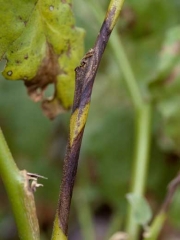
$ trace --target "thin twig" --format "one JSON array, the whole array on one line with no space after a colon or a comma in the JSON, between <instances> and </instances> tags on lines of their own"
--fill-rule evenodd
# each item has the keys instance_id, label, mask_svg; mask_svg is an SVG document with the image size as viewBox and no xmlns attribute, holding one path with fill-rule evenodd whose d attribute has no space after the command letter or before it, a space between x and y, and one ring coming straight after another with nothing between
<instances>
[{"instance_id":1,"label":"thin twig","mask_svg":"<svg viewBox=\"0 0 180 240\"><path fill-rule=\"evenodd\" d=\"M111 33L116 23L120 13L124 0L111 0L105 19L103 23L99 34L96 41L94 48L89 51L82 60L80 66L76 68L76 83L74 100L71 117L70 124L70 134L65 158L64 162L63 173L61 188L58 207L57 211L52 240L59 239L59 237L63 231L64 236L67 236L68 228L68 221L70 209L71 200L77 168L80 150L84 129L86 122L90 104L92 90L94 81L97 71L99 64ZM56 225L59 221L59 233Z\"/></svg>"},{"instance_id":2,"label":"thin twig","mask_svg":"<svg viewBox=\"0 0 180 240\"><path fill-rule=\"evenodd\" d=\"M168 210L173 198L175 193L177 189L180 185L180 172L170 183L168 186L168 191L165 198L163 203L162 204L159 212L155 217L153 221L150 226L148 231L144 233L144 239L151 240L156 240L158 237L160 233L166 219L167 218L167 214Z\"/></svg>"},{"instance_id":3,"label":"thin twig","mask_svg":"<svg viewBox=\"0 0 180 240\"><path fill-rule=\"evenodd\" d=\"M159 211L163 212L167 212L172 201L174 195L176 191L178 186L180 185L180 172L170 183L168 186L168 192L164 201L161 207L161 210Z\"/></svg>"}]
</instances>

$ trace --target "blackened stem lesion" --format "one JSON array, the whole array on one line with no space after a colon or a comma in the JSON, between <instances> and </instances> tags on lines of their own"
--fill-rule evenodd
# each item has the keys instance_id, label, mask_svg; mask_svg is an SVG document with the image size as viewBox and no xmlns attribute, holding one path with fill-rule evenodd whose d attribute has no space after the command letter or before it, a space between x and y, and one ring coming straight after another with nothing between
<instances>
[{"instance_id":1,"label":"blackened stem lesion","mask_svg":"<svg viewBox=\"0 0 180 240\"><path fill-rule=\"evenodd\" d=\"M118 4L115 0L110 2L110 6L107 13L104 21L101 28L95 44L93 48L88 52L82 60L80 65L75 70L76 74L75 85L75 91L74 100L71 117L77 109L82 113L85 106L90 103L93 85L98 68L103 54L109 39L111 33L116 22L117 18L117 14L119 15L121 7L116 8ZM85 125L73 140L73 143L70 142L70 136L69 138L63 169L63 174L58 206L57 213L59 221L59 226L62 230L65 235L67 235L68 229L68 221L70 209L71 200L73 191L74 183L77 171L78 162L82 139ZM123 3L123 1L119 1L119 5Z\"/></svg>"}]
</instances>

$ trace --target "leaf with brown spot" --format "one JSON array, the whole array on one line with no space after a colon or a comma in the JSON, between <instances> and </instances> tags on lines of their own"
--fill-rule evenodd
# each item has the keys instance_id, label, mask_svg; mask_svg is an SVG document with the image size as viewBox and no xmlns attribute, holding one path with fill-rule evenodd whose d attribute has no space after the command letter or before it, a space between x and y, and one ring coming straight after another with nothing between
<instances>
[{"instance_id":1,"label":"leaf with brown spot","mask_svg":"<svg viewBox=\"0 0 180 240\"><path fill-rule=\"evenodd\" d=\"M5 30L3 23L0 27L0 56L7 60L6 66L3 72L3 76L7 79L12 80L24 80L29 95L34 102L42 101L42 107L45 113L49 118L53 118L60 112L70 108L72 104L74 92L74 80L75 76L74 69L79 63L83 55L84 49L83 45L84 33L82 29L75 27L75 20L71 8L71 1L48 0L28 1L23 1L18 0L5 2L1 0L0 1L3 10L6 10L7 19L5 16L3 21L7 20ZM54 88L55 90L53 96L47 99L45 97L44 92L49 84L54 84ZM25 7L28 2L28 9ZM0 16L3 16L0 9ZM26 14L22 12L23 8ZM10 34L7 29L12 32Z\"/></svg>"}]
</instances>

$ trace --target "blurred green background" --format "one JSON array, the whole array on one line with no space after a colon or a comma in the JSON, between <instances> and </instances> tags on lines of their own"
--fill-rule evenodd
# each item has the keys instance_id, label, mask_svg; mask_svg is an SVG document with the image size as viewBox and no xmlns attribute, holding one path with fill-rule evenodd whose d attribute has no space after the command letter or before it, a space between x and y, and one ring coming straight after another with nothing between
<instances>
[{"instance_id":1,"label":"blurred green background","mask_svg":"<svg viewBox=\"0 0 180 240\"><path fill-rule=\"evenodd\" d=\"M109 45L107 46L94 86L90 111L85 131L81 152L77 178L73 198L69 232L69 240L94 239L103 240L117 230L123 230L127 212L127 202L125 196L130 190L130 184L133 161L134 135L134 109L124 84L123 77ZM148 172L146 196L154 212L157 212L166 194L167 185L178 172L180 165L180 56L180 0L126 0L118 23L116 27L145 100L152 99L153 105L153 116L151 138L150 162ZM0 76L0 125L19 168L45 176L49 179L42 181L44 187L38 189L35 195L43 240L50 239L51 230L57 203L63 160L67 143L70 113L62 114L55 120L51 122L44 116L39 105L32 102L28 97L22 81L9 82ZM86 1L74 1L74 10L77 21L77 26L83 27L86 31L85 47L86 51L93 46L100 27L93 12L94 5L90 7L90 0ZM7 240L18 239L15 224L7 197L2 182L0 182L0 239ZM180 239L180 192L177 191L169 213L168 219L159 239ZM98 0L105 12L109 1ZM4 65L3 61L0 66L2 71ZM94 236L92 229L96 229Z\"/></svg>"}]
</instances>

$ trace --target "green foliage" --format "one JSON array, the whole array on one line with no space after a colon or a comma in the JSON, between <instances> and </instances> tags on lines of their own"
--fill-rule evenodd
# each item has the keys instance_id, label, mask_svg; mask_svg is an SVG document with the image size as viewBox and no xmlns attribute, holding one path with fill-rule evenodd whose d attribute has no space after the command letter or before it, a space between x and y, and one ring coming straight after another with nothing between
<instances>
[{"instance_id":1,"label":"green foliage","mask_svg":"<svg viewBox=\"0 0 180 240\"><path fill-rule=\"evenodd\" d=\"M121 20L118 26L118 31L121 35L122 40L134 72L145 99L152 99L154 104L154 113L152 133L152 145L150 153L150 162L147 189L147 199L157 211L166 193L167 184L175 175L180 167L179 154L179 100L179 74L171 82L166 81L168 77L178 65L179 54L175 63L171 57L176 57L169 52L164 51L163 44L169 44L169 36L178 29L180 5L178 0L167 1L151 0L141 1L127 0L121 16ZM123 226L125 221L126 201L125 196L129 189L133 159L134 133L134 112L122 80L122 75L109 48L107 48L95 83L90 112L84 137L78 175L77 188L88 197L88 203L91 208L92 215L97 208L105 203L115 212L119 212L119 218ZM48 181L44 182L44 187L36 193L37 204L43 208L42 212L47 211L49 215L40 220L41 224L47 223L54 213L56 200L59 187L59 176L58 169L61 164L59 158L63 159L67 137L68 125L68 115L61 116L53 124L53 131L48 122L39 111L37 106L28 101L23 86L19 83L11 83L0 80L0 122L12 150L20 167L33 171L48 177ZM86 42L86 49L90 48L93 44L100 27L87 5L86 1L74 1L78 25L86 29L87 33ZM171 211L170 220L173 226L179 226L179 196L178 192L171 206L175 208ZM24 23L19 20L19 28L14 28L15 19L9 26L13 33L9 42L15 41L24 29ZM21 1L22 9L27 7L29 10L22 10L24 17L24 21L29 19L31 1ZM8 213L8 206L2 206L2 217L9 223ZM48 231L50 227L44 230L45 239L49 239ZM71 225L76 229L75 220L73 213ZM100 3L106 8L108 1L101 0ZM77 208L77 214L82 215L81 208ZM0 221L0 235L3 227ZM0 18L7 15L1 12ZM122 226L119 222L117 230ZM180 39L175 36L174 41ZM6 4L14 2L6 1ZM17 5L16 11L20 10Z\"/></svg>"},{"instance_id":2,"label":"green foliage","mask_svg":"<svg viewBox=\"0 0 180 240\"><path fill-rule=\"evenodd\" d=\"M150 85L150 89L152 93L152 98L156 101L158 109L162 117L163 121L162 130L162 134L160 138L160 143L162 147L168 151L176 151L179 155L180 133L180 112L179 107L180 99L179 95L180 87L180 59L179 55L180 51L180 26L176 26L168 31L165 38L162 48L160 56L159 61L155 75L151 81Z\"/></svg>"},{"instance_id":3,"label":"green foliage","mask_svg":"<svg viewBox=\"0 0 180 240\"><path fill-rule=\"evenodd\" d=\"M138 196L132 193L130 193L126 195L128 202L132 205L134 221L139 224L143 226L144 228L148 224L152 217L152 212L150 207L148 203L145 198Z\"/></svg>"},{"instance_id":4,"label":"green foliage","mask_svg":"<svg viewBox=\"0 0 180 240\"><path fill-rule=\"evenodd\" d=\"M25 25L28 21L31 14L33 10L36 0L12 1L14 0L7 1L5 2L1 0L0 2L1 6L0 13L1 24L0 39L0 46L1 44L0 51L0 60L4 54L8 49L11 44L21 35L24 29Z\"/></svg>"},{"instance_id":5,"label":"green foliage","mask_svg":"<svg viewBox=\"0 0 180 240\"><path fill-rule=\"evenodd\" d=\"M0 33L0 46L2 45L0 58L1 56L8 61L3 72L4 77L10 80L16 80L20 79L24 80L31 98L35 101L43 100L43 108L46 114L51 118L55 117L63 109L69 109L72 104L74 88L74 68L78 65L83 54L83 44L84 30L75 27L75 22L71 8L71 3L66 1L53 0L41 1L31 1L27 4L24 0L21 7L21 1L17 0L17 1L0 2L3 7L0 11L0 15L2 19L6 24L1 24ZM44 99L44 91L48 84L54 84L55 86L54 94L51 99Z\"/></svg>"}]
</instances>

